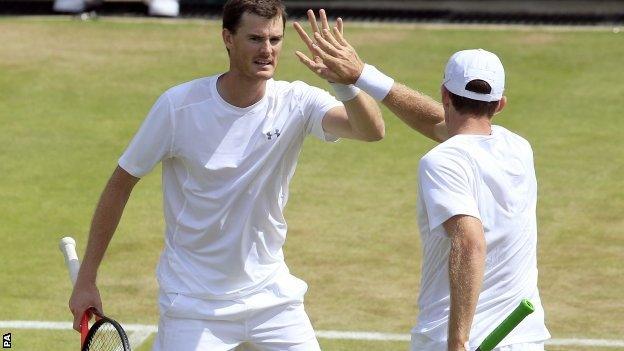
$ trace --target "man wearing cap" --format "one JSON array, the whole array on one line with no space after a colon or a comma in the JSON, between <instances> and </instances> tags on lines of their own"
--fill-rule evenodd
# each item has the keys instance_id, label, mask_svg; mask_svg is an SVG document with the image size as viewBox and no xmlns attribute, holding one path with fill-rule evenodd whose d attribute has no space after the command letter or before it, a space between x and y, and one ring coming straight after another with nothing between
<instances>
[{"instance_id":1,"label":"man wearing cap","mask_svg":"<svg viewBox=\"0 0 624 351\"><path fill-rule=\"evenodd\" d=\"M423 95L399 84L370 65L365 65L338 31L320 30L312 42L299 25L295 25L300 35L318 57L315 61L299 55L303 63L316 72L323 72L335 82L354 85L353 89L361 89L382 102L411 127L434 139L444 141L425 155L419 163L419 193L418 208L423 257L417 325L412 329L411 351L472 350L526 297L536 309L497 346L499 351L521 351L544 350L544 342L550 335L544 324L544 313L538 293L536 247L537 236L536 213L537 187L531 146L525 139L500 126L492 125L492 117L506 106L506 99L503 95L505 75L501 61L495 54L481 49L459 51L449 58L441 88L444 122L436 122L434 117L427 124L421 116L437 109ZM324 28L326 13L321 12Z\"/></svg>"},{"instance_id":2,"label":"man wearing cap","mask_svg":"<svg viewBox=\"0 0 624 351\"><path fill-rule=\"evenodd\" d=\"M537 187L531 146L525 139L500 126L492 125L492 117L506 106L506 99L503 95L505 76L502 64L495 54L480 49L458 51L447 62L441 93L449 139L428 152L419 163L419 223L424 252L418 322L412 331L412 350L438 350L446 343L449 350L472 350L514 309L523 298L528 298L536 308L500 345L503 350L543 350L543 341L550 337L544 323L544 314L537 287L537 270L536 247L537 236L536 213Z\"/></svg>"}]
</instances>

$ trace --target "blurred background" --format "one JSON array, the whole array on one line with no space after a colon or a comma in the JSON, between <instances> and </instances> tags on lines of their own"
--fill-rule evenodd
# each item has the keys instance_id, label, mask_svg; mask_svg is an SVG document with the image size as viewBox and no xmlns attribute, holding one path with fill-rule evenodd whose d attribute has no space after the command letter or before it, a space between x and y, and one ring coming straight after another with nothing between
<instances>
[{"instance_id":1,"label":"blurred background","mask_svg":"<svg viewBox=\"0 0 624 351\"><path fill-rule=\"evenodd\" d=\"M308 8L323 8L348 20L348 38L362 58L407 85L437 98L445 61L457 49L484 47L500 55L507 70L509 107L495 122L527 138L533 145L540 192L538 211L540 290L552 336L548 351L624 351L624 178L623 104L624 1L517 0L395 1L344 0L340 1L285 1L290 18L303 18ZM71 288L57 245L63 235L75 236L82 257L94 206L116 161L158 95L175 84L227 70L227 58L221 38L220 12L224 0L0 0L0 231L0 334L13 336L13 350L76 350L78 339L71 326L67 302ZM304 146L286 213L289 231L285 254L292 273L310 283L305 305L326 351L373 351L406 350L415 316L421 254L415 215L417 160L436 144L414 133L383 107L387 137L374 145L346 141L332 147L309 138ZM159 166L134 191L100 271L99 286L109 314L125 324L135 324L135 351L147 351L152 344L157 317L155 268L162 245L162 204ZM305 48L288 24L277 80L301 80L326 89L327 84L299 64L293 51Z\"/></svg>"},{"instance_id":2,"label":"blurred background","mask_svg":"<svg viewBox=\"0 0 624 351\"><path fill-rule=\"evenodd\" d=\"M385 1L363 0L314 1L304 0L290 0L285 2L290 15L294 17L302 17L308 8L327 8L332 13L340 13L346 18L360 20L432 22L463 23L507 23L530 24L583 25L608 25L624 23L624 0L594 0L590 1L568 0L546 0L538 1L508 0L393 0ZM43 15L58 13L74 13L85 18L96 15L147 15L165 17L194 17L219 16L224 0L0 0L0 15Z\"/></svg>"}]
</instances>

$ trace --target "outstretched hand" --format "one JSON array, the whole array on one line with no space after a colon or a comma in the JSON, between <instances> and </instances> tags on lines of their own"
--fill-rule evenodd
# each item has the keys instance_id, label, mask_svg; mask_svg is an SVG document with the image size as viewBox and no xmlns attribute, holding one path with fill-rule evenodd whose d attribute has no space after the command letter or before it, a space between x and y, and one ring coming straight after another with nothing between
<instances>
[{"instance_id":1,"label":"outstretched hand","mask_svg":"<svg viewBox=\"0 0 624 351\"><path fill-rule=\"evenodd\" d=\"M312 59L299 51L294 52L301 62L322 78L332 82L344 84L352 84L356 82L360 75L364 67L364 62L360 59L355 50L343 37L343 22L341 18L338 18L334 27L330 28L325 11L321 8L319 15L321 22L321 29L319 27L313 10L308 10L307 14L313 33L314 40L310 38L306 32L298 22L294 22L293 26L302 40L307 46L311 53Z\"/></svg>"}]
</instances>

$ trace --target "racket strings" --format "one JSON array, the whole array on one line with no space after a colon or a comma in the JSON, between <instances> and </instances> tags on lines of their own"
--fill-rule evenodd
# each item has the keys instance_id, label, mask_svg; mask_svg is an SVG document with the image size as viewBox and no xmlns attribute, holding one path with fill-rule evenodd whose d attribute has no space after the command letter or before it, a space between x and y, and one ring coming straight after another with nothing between
<instances>
[{"instance_id":1,"label":"racket strings","mask_svg":"<svg viewBox=\"0 0 624 351\"><path fill-rule=\"evenodd\" d=\"M111 323L105 322L100 325L99 327L89 340L87 340L87 346L86 350L99 351L123 351L127 350L124 345L124 341L118 331Z\"/></svg>"}]
</instances>

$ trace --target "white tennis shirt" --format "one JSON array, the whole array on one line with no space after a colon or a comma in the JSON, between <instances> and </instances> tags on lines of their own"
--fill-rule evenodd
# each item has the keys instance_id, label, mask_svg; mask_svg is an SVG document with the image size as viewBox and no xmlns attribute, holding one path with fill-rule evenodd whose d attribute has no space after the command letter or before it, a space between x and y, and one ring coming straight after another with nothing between
<instances>
[{"instance_id":1,"label":"white tennis shirt","mask_svg":"<svg viewBox=\"0 0 624 351\"><path fill-rule=\"evenodd\" d=\"M487 251L484 279L475 314L470 335L470 346L474 350L483 340L509 313L515 309L523 298L528 298L536 308L499 346L517 343L541 341L550 337L544 323L544 314L537 287L538 275L536 253L537 235L536 214L537 188L532 149L526 140L500 126L492 126L492 135L456 135L433 149L421 159L419 167L419 197L418 206L420 231L423 248L422 278L420 288L418 321L411 333L430 339L434 350L446 349L450 303L448 260L450 249L450 240L442 224L453 216L463 214L480 219L484 228Z\"/></svg>"},{"instance_id":2,"label":"white tennis shirt","mask_svg":"<svg viewBox=\"0 0 624 351\"><path fill-rule=\"evenodd\" d=\"M231 105L222 99L216 89L217 75L192 81L169 89L156 102L119 161L121 167L135 177L142 177L161 161L165 220L165 246L160 258L157 275L161 289L167 293L177 293L205 299L232 299L250 294L268 284L276 277L288 273L282 249L286 237L287 225L282 213L288 198L288 189L304 139L309 133L324 141L336 141L334 137L323 132L322 119L327 111L342 104L326 92L303 83L268 80L264 97L252 106L240 108Z\"/></svg>"}]
</instances>

